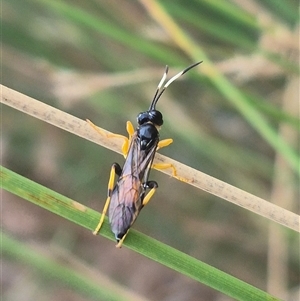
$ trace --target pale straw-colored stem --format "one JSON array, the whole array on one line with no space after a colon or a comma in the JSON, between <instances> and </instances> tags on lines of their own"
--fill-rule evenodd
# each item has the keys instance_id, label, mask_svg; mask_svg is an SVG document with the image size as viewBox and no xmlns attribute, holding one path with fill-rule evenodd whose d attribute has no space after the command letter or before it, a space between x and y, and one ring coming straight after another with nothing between
<instances>
[{"instance_id":1,"label":"pale straw-colored stem","mask_svg":"<svg viewBox=\"0 0 300 301\"><path fill-rule=\"evenodd\" d=\"M276 205L208 175L181 163L160 154L156 154L154 163L172 164L176 168L178 177L186 179L188 184L208 192L221 198L285 226L294 230L300 233L299 225L300 217L296 214ZM58 127L91 141L116 152L121 153L122 139L116 138L109 138L96 132L87 122L32 98L4 86L0 85L1 93L1 102L13 108ZM164 169L160 171L171 176L172 176L172 169ZM101 130L110 134L111 133L103 129Z\"/></svg>"}]
</instances>

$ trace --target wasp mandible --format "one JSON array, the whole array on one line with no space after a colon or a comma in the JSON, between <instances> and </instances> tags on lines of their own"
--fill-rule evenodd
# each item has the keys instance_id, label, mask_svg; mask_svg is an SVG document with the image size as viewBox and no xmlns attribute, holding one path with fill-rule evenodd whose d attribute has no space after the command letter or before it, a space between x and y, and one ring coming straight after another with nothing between
<instances>
[{"instance_id":1,"label":"wasp mandible","mask_svg":"<svg viewBox=\"0 0 300 301\"><path fill-rule=\"evenodd\" d=\"M99 232L104 220L107 210L112 232L113 232L117 241L116 248L121 246L130 228L135 221L142 208L148 203L158 187L157 182L149 180L149 174L151 168L161 169L172 168L173 176L177 176L175 167L170 164L152 164L157 150L172 143L172 139L159 140L159 130L163 123L163 117L161 112L156 109L156 104L165 90L171 83L191 69L203 62L197 62L175 75L164 84L168 73L168 67L167 65L163 77L159 83L153 99L149 108L146 112L139 113L137 117L138 126L135 131L131 122L127 121L127 130L129 138L121 135L113 134L108 137L117 137L125 139L122 148L122 152L126 160L122 169L118 163L112 164L108 186L108 196L99 222L94 232L95 235ZM88 123L99 132L105 135L102 131L87 119ZM115 184L116 174L119 177Z\"/></svg>"}]
</instances>

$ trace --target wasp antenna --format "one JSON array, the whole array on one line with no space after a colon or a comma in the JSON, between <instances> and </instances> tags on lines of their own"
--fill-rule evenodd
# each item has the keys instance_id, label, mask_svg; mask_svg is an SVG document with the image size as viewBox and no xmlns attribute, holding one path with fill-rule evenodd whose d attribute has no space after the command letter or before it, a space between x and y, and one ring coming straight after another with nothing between
<instances>
[{"instance_id":1,"label":"wasp antenna","mask_svg":"<svg viewBox=\"0 0 300 301\"><path fill-rule=\"evenodd\" d=\"M157 90L159 90L165 81L166 78L168 73L169 68L167 64L166 67L166 68L162 78L158 85Z\"/></svg>"},{"instance_id":2,"label":"wasp antenna","mask_svg":"<svg viewBox=\"0 0 300 301\"><path fill-rule=\"evenodd\" d=\"M168 70L168 66L166 66L166 69L165 74L164 74L162 79L159 84L153 100L151 104L150 109L155 109L155 106L157 102L163 93L169 85L181 76L187 72L191 69L202 63L204 61L201 61L194 64L193 64L177 74L167 81L166 83L160 91L160 89L164 82L167 75Z\"/></svg>"},{"instance_id":3,"label":"wasp antenna","mask_svg":"<svg viewBox=\"0 0 300 301\"><path fill-rule=\"evenodd\" d=\"M157 98L158 92L159 94L160 89L164 83L166 79L168 73L169 67L168 69L168 65L166 65L166 68L162 78L157 87L157 89L154 96L150 106L149 110L155 110L155 106L157 102L158 99Z\"/></svg>"},{"instance_id":4,"label":"wasp antenna","mask_svg":"<svg viewBox=\"0 0 300 301\"><path fill-rule=\"evenodd\" d=\"M198 62L188 67L174 76L165 84L163 89L165 89L174 81L187 72L194 67L200 64L201 63L203 62L201 61L202 62Z\"/></svg>"}]
</instances>

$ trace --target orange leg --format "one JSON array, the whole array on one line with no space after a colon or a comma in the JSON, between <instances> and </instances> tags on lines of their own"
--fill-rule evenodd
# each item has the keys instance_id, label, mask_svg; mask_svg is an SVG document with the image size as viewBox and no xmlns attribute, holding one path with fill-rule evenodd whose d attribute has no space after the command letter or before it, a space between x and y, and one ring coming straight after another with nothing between
<instances>
[{"instance_id":1,"label":"orange leg","mask_svg":"<svg viewBox=\"0 0 300 301\"><path fill-rule=\"evenodd\" d=\"M107 211L110 203L112 190L113 190L115 181L115 176L117 173L118 177L121 173L121 167L116 163L115 162L112 166L111 170L110 175L108 186L108 196L105 203L101 216L100 220L96 228L93 233L95 235L97 235L101 228L103 224L105 217Z\"/></svg>"},{"instance_id":2,"label":"orange leg","mask_svg":"<svg viewBox=\"0 0 300 301\"><path fill-rule=\"evenodd\" d=\"M157 169L159 170L171 168L172 170L172 176L177 179L183 182L188 182L188 180L182 177L177 176L177 172L175 167L173 164L161 163L154 163L156 164L152 164L151 168ZM165 147L169 145L173 142L173 139L165 139L160 141L159 141L158 145L157 150L161 148Z\"/></svg>"},{"instance_id":3,"label":"orange leg","mask_svg":"<svg viewBox=\"0 0 300 301\"><path fill-rule=\"evenodd\" d=\"M124 140L124 142L122 146L122 153L125 159L127 156L129 148L133 133L134 133L134 128L131 122L129 121L127 121L126 125L126 129L128 133L129 137L129 138L119 134L108 134L100 128L98 127L89 120L87 118L87 123L92 127L100 134L108 138L120 138Z\"/></svg>"}]
</instances>

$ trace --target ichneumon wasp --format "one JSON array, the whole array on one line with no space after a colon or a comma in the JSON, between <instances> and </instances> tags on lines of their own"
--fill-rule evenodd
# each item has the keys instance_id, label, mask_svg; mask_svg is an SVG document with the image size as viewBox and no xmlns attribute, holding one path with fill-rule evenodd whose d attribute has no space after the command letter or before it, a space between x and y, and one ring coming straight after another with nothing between
<instances>
[{"instance_id":1,"label":"ichneumon wasp","mask_svg":"<svg viewBox=\"0 0 300 301\"><path fill-rule=\"evenodd\" d=\"M108 186L108 196L99 222L94 232L95 235L99 232L104 220L107 210L112 232L114 233L117 241L116 248L121 246L130 228L135 221L142 208L148 203L158 187L157 181L149 181L150 168L162 169L171 168L173 172L173 176L182 179L177 176L175 167L170 164L152 164L157 150L172 143L172 139L159 140L159 130L163 123L163 117L160 111L156 110L156 105L159 99L167 87L174 81L188 71L202 62L197 62L175 75L164 84L169 69L167 65L163 76L158 85L156 92L149 108L146 112L140 113L137 117L138 126L135 131L131 122L127 121L127 130L129 138L124 136L115 134L109 135L109 137L117 137L125 139L122 148L122 152L126 160L122 169L118 163L112 164ZM88 120L87 121L92 127L103 135L107 135ZM117 175L118 179L115 184L115 175Z\"/></svg>"}]
</instances>

